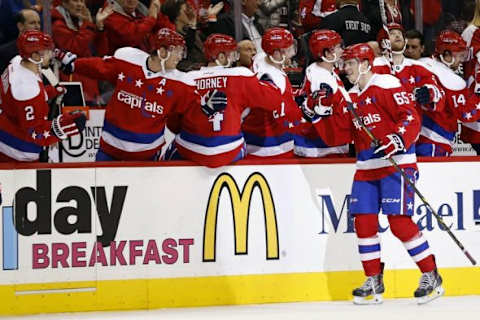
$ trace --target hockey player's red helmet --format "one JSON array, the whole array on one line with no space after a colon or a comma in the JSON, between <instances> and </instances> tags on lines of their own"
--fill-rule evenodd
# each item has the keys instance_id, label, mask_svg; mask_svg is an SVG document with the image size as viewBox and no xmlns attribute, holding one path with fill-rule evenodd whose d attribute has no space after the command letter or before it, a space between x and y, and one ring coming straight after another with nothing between
<instances>
[{"instance_id":1,"label":"hockey player's red helmet","mask_svg":"<svg viewBox=\"0 0 480 320\"><path fill-rule=\"evenodd\" d=\"M155 34L154 41L154 49L159 49L163 47L177 46L181 46L184 47L185 45L185 41L183 37L178 33L168 28L162 28Z\"/></svg>"},{"instance_id":2,"label":"hockey player's red helmet","mask_svg":"<svg viewBox=\"0 0 480 320\"><path fill-rule=\"evenodd\" d=\"M329 49L334 47L341 43L342 43L342 39L340 35L336 32L332 30L316 30L311 36L309 40L309 47L311 52L315 59L323 55L325 49Z\"/></svg>"},{"instance_id":3,"label":"hockey player's red helmet","mask_svg":"<svg viewBox=\"0 0 480 320\"><path fill-rule=\"evenodd\" d=\"M45 50L53 50L54 44L52 37L49 35L37 30L30 30L22 33L17 39L17 46L19 53L22 58L26 59L30 58L33 53Z\"/></svg>"},{"instance_id":4,"label":"hockey player's red helmet","mask_svg":"<svg viewBox=\"0 0 480 320\"><path fill-rule=\"evenodd\" d=\"M273 55L276 50L287 49L294 45L294 40L293 36L290 31L286 29L278 27L274 27L269 29L265 31L264 36L263 34L261 44L263 51L269 55Z\"/></svg>"},{"instance_id":5,"label":"hockey player's red helmet","mask_svg":"<svg viewBox=\"0 0 480 320\"><path fill-rule=\"evenodd\" d=\"M463 52L467 51L467 47L466 43L461 36L457 33L450 30L446 30L441 32L436 41L435 54L440 55L444 54L445 51L449 51L450 53L459 52Z\"/></svg>"},{"instance_id":6,"label":"hockey player's red helmet","mask_svg":"<svg viewBox=\"0 0 480 320\"><path fill-rule=\"evenodd\" d=\"M346 61L352 59L357 59L361 61L366 60L368 60L370 65L373 65L373 61L375 57L374 53L372 49L368 44L364 43L358 43L360 44L355 44L348 47L344 50L342 57L344 61Z\"/></svg>"},{"instance_id":7,"label":"hockey player's red helmet","mask_svg":"<svg viewBox=\"0 0 480 320\"><path fill-rule=\"evenodd\" d=\"M205 55L208 61L212 61L216 59L219 53L224 53L228 56L227 52L236 51L237 47L236 41L230 36L223 34L212 34L205 40L204 45Z\"/></svg>"},{"instance_id":8,"label":"hockey player's red helmet","mask_svg":"<svg viewBox=\"0 0 480 320\"><path fill-rule=\"evenodd\" d=\"M387 40L389 41L390 37L385 28L381 28L378 33L377 36L377 41L380 47L380 48L384 50L389 48L385 43L386 39ZM405 34L405 30L401 24L395 23L392 22L387 25L387 28L389 32L393 30L399 30L404 34Z\"/></svg>"}]
</instances>

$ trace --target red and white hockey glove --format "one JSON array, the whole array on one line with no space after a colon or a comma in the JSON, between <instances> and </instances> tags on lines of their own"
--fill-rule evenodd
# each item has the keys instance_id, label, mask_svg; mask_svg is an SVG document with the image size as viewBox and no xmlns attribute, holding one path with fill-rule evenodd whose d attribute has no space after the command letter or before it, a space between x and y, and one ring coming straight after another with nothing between
<instances>
[{"instance_id":1,"label":"red and white hockey glove","mask_svg":"<svg viewBox=\"0 0 480 320\"><path fill-rule=\"evenodd\" d=\"M49 85L44 87L47 93L48 99L49 100L53 99L57 97L65 94L67 90L66 89L66 88L60 85L54 86Z\"/></svg>"},{"instance_id":2,"label":"red and white hockey glove","mask_svg":"<svg viewBox=\"0 0 480 320\"><path fill-rule=\"evenodd\" d=\"M331 116L333 113L332 101L333 91L329 84L321 83L319 89L311 93L311 95L307 97L302 106L302 112L307 121L316 122L320 119L319 118Z\"/></svg>"},{"instance_id":3,"label":"red and white hockey glove","mask_svg":"<svg viewBox=\"0 0 480 320\"><path fill-rule=\"evenodd\" d=\"M404 143L402 137L394 133L393 134L389 134L384 137L380 140L380 145L375 148L374 154L375 154L379 153L384 155L380 158L383 159L387 159L394 155L395 154L401 151L405 151Z\"/></svg>"},{"instance_id":4,"label":"red and white hockey glove","mask_svg":"<svg viewBox=\"0 0 480 320\"><path fill-rule=\"evenodd\" d=\"M74 72L74 63L77 58L77 55L70 52L61 50L56 48L55 50L54 48L54 55L57 60L61 63L60 68L61 72L62 70L66 75L71 74Z\"/></svg>"},{"instance_id":5,"label":"red and white hockey glove","mask_svg":"<svg viewBox=\"0 0 480 320\"><path fill-rule=\"evenodd\" d=\"M53 120L52 121L52 126L51 130L53 134L57 137L62 140L66 139L70 136L78 134L85 128L86 118L85 114L80 111L74 111L64 115L62 114Z\"/></svg>"}]
</instances>

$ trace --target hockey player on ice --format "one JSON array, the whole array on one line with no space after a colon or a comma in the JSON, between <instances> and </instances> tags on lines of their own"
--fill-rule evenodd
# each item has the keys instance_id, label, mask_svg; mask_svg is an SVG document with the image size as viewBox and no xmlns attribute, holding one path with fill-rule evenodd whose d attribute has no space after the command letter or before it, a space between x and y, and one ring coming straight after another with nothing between
<instances>
[{"instance_id":1,"label":"hockey player on ice","mask_svg":"<svg viewBox=\"0 0 480 320\"><path fill-rule=\"evenodd\" d=\"M354 304L381 303L384 290L380 239L378 233L378 215L380 211L387 215L391 231L404 245L409 254L422 272L419 285L414 294L419 303L424 303L443 294L442 279L438 273L434 257L430 250L428 242L411 218L414 212L414 192L403 179L400 173L393 167L388 158L392 157L410 178L414 183L418 176L415 151L415 141L420 129L420 119L413 102L398 79L390 75L375 74L371 71L375 54L367 44L357 44L346 48L343 54L344 68L347 78L354 86L350 91L354 109L363 123L380 142L380 146L373 146L370 138L365 132L356 118L345 107L343 120L338 119L340 126L349 126L352 132L357 156L356 170L351 193L351 201L349 213L353 215L362 265L367 279L363 285L353 290Z\"/></svg>"},{"instance_id":2,"label":"hockey player on ice","mask_svg":"<svg viewBox=\"0 0 480 320\"><path fill-rule=\"evenodd\" d=\"M82 112L74 112L60 115L52 120L47 120L49 109L47 102L52 95L44 85L41 78L41 68L48 67L52 57L53 39L48 35L36 30L30 30L23 33L17 38L17 44L19 55L13 59L2 75L2 86L0 104L0 162L24 161L29 162L38 161L42 146L48 146L74 135L80 134L85 127L86 117ZM52 93L57 94L56 90L50 86Z\"/></svg>"},{"instance_id":3,"label":"hockey player on ice","mask_svg":"<svg viewBox=\"0 0 480 320\"><path fill-rule=\"evenodd\" d=\"M257 79L254 73L243 67L230 67L238 59L237 44L232 37L221 34L212 34L206 40L204 44L206 58L209 62L208 66L196 71L189 72L188 76L195 81L198 90L202 97L202 104L188 109L185 113L177 118L169 118L168 128L177 133L174 144L166 151L165 160L186 159L194 161L201 165L215 167L226 165L243 158L245 154L245 142L241 129L242 115L247 108L261 108L271 113L278 109L284 102L284 98L278 88L268 82ZM298 108L292 116L286 111L287 120L301 118L301 113Z\"/></svg>"},{"instance_id":4,"label":"hockey player on ice","mask_svg":"<svg viewBox=\"0 0 480 320\"><path fill-rule=\"evenodd\" d=\"M192 104L199 105L200 97L195 90L194 83L185 78L185 74L176 69L178 62L183 58L185 50L185 41L181 35L167 28L162 28L154 36L154 50L150 54L135 48L126 47L118 49L112 57L96 58L80 58L76 60L69 55L59 56L63 64L63 69L76 72L94 78L108 81L115 85L115 90L106 108L105 117L100 143L100 147L96 156L96 161L141 160L155 160L165 142L164 134L166 118L173 113L181 113Z\"/></svg>"},{"instance_id":5,"label":"hockey player on ice","mask_svg":"<svg viewBox=\"0 0 480 320\"><path fill-rule=\"evenodd\" d=\"M307 67L305 78L301 93L311 97L313 95L321 97L320 102L327 112L325 113L326 117L316 117L315 121L305 121L295 128L294 140L295 142L294 151L297 156L304 157L343 157L348 155L349 147L344 141L352 141L350 129L338 127L336 117L344 117L343 109L346 105L346 101L340 91L339 87L343 88L343 84L336 72L335 64L341 59L343 51L343 44L340 35L336 32L332 30L318 30L313 32L309 40L309 46L312 56L315 61ZM329 138L322 138L326 135ZM330 143L326 143L327 139Z\"/></svg>"},{"instance_id":6,"label":"hockey player on ice","mask_svg":"<svg viewBox=\"0 0 480 320\"><path fill-rule=\"evenodd\" d=\"M253 66L253 70L259 79L268 79L274 83L279 89L283 97L283 102L273 112L258 108L252 109L245 118L242 125L242 129L246 143L247 153L247 158L260 158L264 159L281 158L293 158L294 141L289 129L289 124L286 117L286 113L298 111L299 107L295 101L291 84L286 74L283 70L284 64L292 58L296 52L296 44L291 33L287 29L275 27L267 30L262 37L261 43L263 51L255 56Z\"/></svg>"},{"instance_id":7,"label":"hockey player on ice","mask_svg":"<svg viewBox=\"0 0 480 320\"><path fill-rule=\"evenodd\" d=\"M445 93L446 101L445 109L442 112L431 115L425 114L422 120L422 127L419 139L417 143L417 155L426 156L446 156L451 155L454 142L455 135L458 129L458 121L464 122L464 136L470 128L478 127L478 122L475 122L480 119L480 91L477 95L469 89L465 80L456 74L456 70L461 66L468 54L466 43L459 34L453 31L447 30L440 33L436 41L434 58L422 58L421 61L427 65L430 71L434 73L438 82ZM479 87L478 82L474 87Z\"/></svg>"}]
</instances>

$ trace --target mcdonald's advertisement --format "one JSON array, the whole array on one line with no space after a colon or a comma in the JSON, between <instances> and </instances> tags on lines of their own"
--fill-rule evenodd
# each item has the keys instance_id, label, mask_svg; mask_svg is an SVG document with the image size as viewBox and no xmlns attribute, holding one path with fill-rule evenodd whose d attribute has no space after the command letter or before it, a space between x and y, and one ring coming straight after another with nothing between
<instances>
[{"instance_id":1,"label":"mcdonald's advertisement","mask_svg":"<svg viewBox=\"0 0 480 320\"><path fill-rule=\"evenodd\" d=\"M52 168L48 169L0 170L1 205L0 285L135 279L197 278L227 276L318 273L361 270L353 220L348 214L351 186L355 167L353 163L338 164L244 165L212 169L190 166ZM420 178L417 187L472 255L480 261L480 183L477 175L464 173L480 172L480 162L446 162L442 163L420 163ZM440 268L467 268L469 262L421 201L417 197L414 207L414 220L428 239ZM382 257L389 269L415 269L415 264L397 239L392 236L385 215L379 214Z\"/></svg>"}]
</instances>

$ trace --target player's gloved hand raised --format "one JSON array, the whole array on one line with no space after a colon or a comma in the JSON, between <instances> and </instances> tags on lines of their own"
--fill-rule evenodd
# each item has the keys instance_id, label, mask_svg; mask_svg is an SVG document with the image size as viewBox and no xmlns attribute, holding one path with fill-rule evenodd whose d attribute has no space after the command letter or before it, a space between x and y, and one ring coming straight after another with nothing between
<instances>
[{"instance_id":1,"label":"player's gloved hand raised","mask_svg":"<svg viewBox=\"0 0 480 320\"><path fill-rule=\"evenodd\" d=\"M312 96L312 101L314 104L313 109L316 114L322 117L329 116L333 114L332 101L333 94L333 90L329 84L325 83L321 83L318 90L314 91L311 96Z\"/></svg>"},{"instance_id":2,"label":"player's gloved hand raised","mask_svg":"<svg viewBox=\"0 0 480 320\"><path fill-rule=\"evenodd\" d=\"M415 98L418 103L423 106L438 102L441 98L441 95L438 89L430 85L425 85L423 86L415 89L414 94L415 92ZM434 107L433 104L432 107Z\"/></svg>"},{"instance_id":3,"label":"player's gloved hand raised","mask_svg":"<svg viewBox=\"0 0 480 320\"><path fill-rule=\"evenodd\" d=\"M66 74L72 74L74 71L74 63L78 56L70 52L61 50L56 48L55 50L54 48L54 55L57 60L61 63L60 70L62 71Z\"/></svg>"},{"instance_id":4,"label":"player's gloved hand raised","mask_svg":"<svg viewBox=\"0 0 480 320\"><path fill-rule=\"evenodd\" d=\"M333 114L332 100L333 92L332 87L325 83L321 83L318 90L311 93L306 99L302 105L302 111L305 119L311 122L316 122L322 117L327 117Z\"/></svg>"},{"instance_id":5,"label":"player's gloved hand raised","mask_svg":"<svg viewBox=\"0 0 480 320\"><path fill-rule=\"evenodd\" d=\"M227 97L225 93L216 89L212 91L211 90L201 97L201 106L202 110L207 116L211 116L218 112L222 111L226 108L227 104Z\"/></svg>"},{"instance_id":6,"label":"player's gloved hand raised","mask_svg":"<svg viewBox=\"0 0 480 320\"><path fill-rule=\"evenodd\" d=\"M395 154L401 151L405 151L404 143L402 137L394 133L387 135L380 140L380 145L375 148L374 154L380 153L383 154L382 159L387 159L394 155Z\"/></svg>"},{"instance_id":7,"label":"player's gloved hand raised","mask_svg":"<svg viewBox=\"0 0 480 320\"><path fill-rule=\"evenodd\" d=\"M52 126L51 130L53 134L57 137L62 140L66 139L70 136L78 134L85 128L86 118L85 114L80 111L74 111L64 115L62 114L53 120L52 121Z\"/></svg>"}]
</instances>

